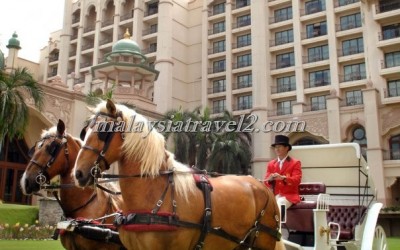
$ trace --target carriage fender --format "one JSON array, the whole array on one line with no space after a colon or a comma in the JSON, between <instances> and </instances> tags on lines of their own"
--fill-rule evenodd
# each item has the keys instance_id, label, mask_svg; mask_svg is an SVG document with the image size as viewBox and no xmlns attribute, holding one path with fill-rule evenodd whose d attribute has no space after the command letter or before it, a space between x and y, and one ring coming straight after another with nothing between
<instances>
[{"instance_id":1,"label":"carriage fender","mask_svg":"<svg viewBox=\"0 0 400 250\"><path fill-rule=\"evenodd\" d=\"M369 209L367 215L366 222L363 233L362 240L361 250L368 250L372 249L373 242L374 238L375 229L380 210L384 204L380 203L374 203Z\"/></svg>"}]
</instances>

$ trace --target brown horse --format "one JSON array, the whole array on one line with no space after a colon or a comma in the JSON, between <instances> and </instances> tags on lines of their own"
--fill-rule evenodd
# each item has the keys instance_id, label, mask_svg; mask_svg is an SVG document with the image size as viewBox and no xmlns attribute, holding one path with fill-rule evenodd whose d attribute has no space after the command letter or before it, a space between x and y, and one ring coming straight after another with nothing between
<instances>
[{"instance_id":1,"label":"brown horse","mask_svg":"<svg viewBox=\"0 0 400 250\"><path fill-rule=\"evenodd\" d=\"M120 239L128 249L172 250L195 249L265 249L284 248L279 233L279 211L273 194L258 180L250 176L238 176L228 175L209 179L199 171L177 162L172 154L166 150L164 137L158 132L151 129L146 118L132 110L108 100L98 105L85 139L84 144L78 155L74 171L77 184L83 187L93 184L100 172L108 168L109 164L118 161L119 167L120 186L126 209L115 220L115 224L119 226ZM194 176L200 176L200 181L195 181ZM205 188L197 188L196 183Z\"/></svg>"},{"instance_id":2,"label":"brown horse","mask_svg":"<svg viewBox=\"0 0 400 250\"><path fill-rule=\"evenodd\" d=\"M123 205L121 198L109 194L97 188L79 188L74 185L73 178L71 174L82 142L78 139L73 137L65 132L65 126L63 121L59 120L57 127L53 127L48 130L43 132L40 139L31 150L35 150L31 160L28 164L20 182L23 193L27 195L37 192L41 189L41 185L56 176L60 175L60 204L67 218L98 218L116 211ZM60 236L62 244L66 249L73 250L121 249L121 245L110 243L106 243L85 238L78 234L67 231ZM115 185L108 184L109 189L116 190ZM113 223L109 220L104 223Z\"/></svg>"}]
</instances>

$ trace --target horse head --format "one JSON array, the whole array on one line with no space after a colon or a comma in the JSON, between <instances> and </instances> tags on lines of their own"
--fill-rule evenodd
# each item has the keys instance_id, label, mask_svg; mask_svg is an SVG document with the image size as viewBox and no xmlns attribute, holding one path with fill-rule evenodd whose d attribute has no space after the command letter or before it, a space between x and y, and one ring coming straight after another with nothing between
<instances>
[{"instance_id":1,"label":"horse head","mask_svg":"<svg viewBox=\"0 0 400 250\"><path fill-rule=\"evenodd\" d=\"M23 193L27 195L31 194L40 190L41 186L48 183L54 176L66 174L71 171L72 164L69 164L69 152L72 146L68 147L68 143L74 143L75 147L79 147L80 143L65 133L65 125L63 121L59 120L57 125L43 132L41 137L29 151L29 155L31 159L26 168L20 182Z\"/></svg>"}]
</instances>

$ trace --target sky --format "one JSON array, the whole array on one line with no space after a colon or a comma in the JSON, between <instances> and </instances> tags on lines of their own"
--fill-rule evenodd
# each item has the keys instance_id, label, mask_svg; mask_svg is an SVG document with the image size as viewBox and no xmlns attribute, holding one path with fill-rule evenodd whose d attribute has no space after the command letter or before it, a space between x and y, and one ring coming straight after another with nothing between
<instances>
[{"instance_id":1,"label":"sky","mask_svg":"<svg viewBox=\"0 0 400 250\"><path fill-rule=\"evenodd\" d=\"M1 0L0 5L1 14L0 15L0 50L5 54L6 58L8 54L7 43L15 31L17 33L21 48L18 53L19 57L35 62L39 62L40 50L47 45L49 39L50 33L62 29L64 10L64 0Z\"/></svg>"}]
</instances>

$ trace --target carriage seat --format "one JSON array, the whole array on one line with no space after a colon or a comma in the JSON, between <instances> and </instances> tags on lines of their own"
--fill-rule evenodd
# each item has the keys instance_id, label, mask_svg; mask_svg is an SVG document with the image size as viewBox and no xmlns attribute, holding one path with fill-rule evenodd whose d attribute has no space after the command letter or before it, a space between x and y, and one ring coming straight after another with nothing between
<instances>
[{"instance_id":1,"label":"carriage seat","mask_svg":"<svg viewBox=\"0 0 400 250\"><path fill-rule=\"evenodd\" d=\"M325 184L318 182L308 182L306 183L301 183L299 186L299 193L302 201L294 205L287 209L286 220L286 225L288 229L300 232L314 232L313 215L313 211L316 207L316 198L318 194L326 192L326 188ZM315 199L310 199L312 197Z\"/></svg>"},{"instance_id":2,"label":"carriage seat","mask_svg":"<svg viewBox=\"0 0 400 250\"><path fill-rule=\"evenodd\" d=\"M355 228L357 224L359 224L360 220L365 212L366 210L366 206L347 206L329 205L329 211L327 214L327 222L337 222L340 226L340 233L339 240L346 241L354 239ZM338 230L335 228L330 228L334 231Z\"/></svg>"}]
</instances>

